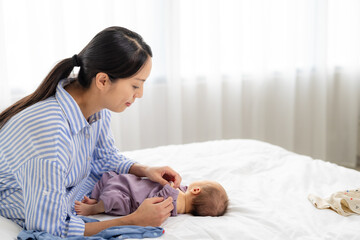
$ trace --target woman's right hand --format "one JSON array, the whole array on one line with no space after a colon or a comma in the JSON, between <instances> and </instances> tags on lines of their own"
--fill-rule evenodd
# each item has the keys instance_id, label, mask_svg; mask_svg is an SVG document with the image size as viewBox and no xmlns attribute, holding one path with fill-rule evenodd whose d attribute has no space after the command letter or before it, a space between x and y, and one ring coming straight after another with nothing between
<instances>
[{"instance_id":1,"label":"woman's right hand","mask_svg":"<svg viewBox=\"0 0 360 240\"><path fill-rule=\"evenodd\" d=\"M94 222L85 223L85 229L84 236L90 236L110 227L117 226L132 225L145 226L149 226L158 227L170 216L170 212L174 209L172 202L174 200L170 197L163 201L163 197L155 197L146 199L139 207L136 211L129 215L104 221Z\"/></svg>"},{"instance_id":2,"label":"woman's right hand","mask_svg":"<svg viewBox=\"0 0 360 240\"><path fill-rule=\"evenodd\" d=\"M172 197L170 197L163 201L163 197L154 197L146 199L133 214L134 220L134 225L143 226L150 226L157 227L161 225L170 215L170 213L174 208L173 203L172 205L173 200Z\"/></svg>"}]
</instances>

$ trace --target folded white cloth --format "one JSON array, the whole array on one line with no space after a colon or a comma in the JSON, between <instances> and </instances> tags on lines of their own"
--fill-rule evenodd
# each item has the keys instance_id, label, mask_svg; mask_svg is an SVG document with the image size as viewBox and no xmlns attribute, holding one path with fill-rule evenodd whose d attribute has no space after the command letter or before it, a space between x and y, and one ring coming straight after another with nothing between
<instances>
[{"instance_id":1,"label":"folded white cloth","mask_svg":"<svg viewBox=\"0 0 360 240\"><path fill-rule=\"evenodd\" d=\"M319 197L312 194L309 194L308 198L313 205L317 208L322 209L329 209L333 210L339 214L344 216L348 216L354 214L360 214L360 189L355 189L357 190L347 190L342 192L338 192L333 194L329 197L324 199Z\"/></svg>"}]
</instances>

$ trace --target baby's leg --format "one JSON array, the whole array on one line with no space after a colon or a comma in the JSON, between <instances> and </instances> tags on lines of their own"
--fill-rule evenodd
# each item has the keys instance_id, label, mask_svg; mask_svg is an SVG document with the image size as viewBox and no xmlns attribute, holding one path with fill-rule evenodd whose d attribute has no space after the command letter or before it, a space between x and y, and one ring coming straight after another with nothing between
<instances>
[{"instance_id":1,"label":"baby's leg","mask_svg":"<svg viewBox=\"0 0 360 240\"><path fill-rule=\"evenodd\" d=\"M97 214L102 213L105 211L104 206L104 204L102 200L100 200L100 201L94 204L89 204L77 201L75 201L75 210L78 215L82 215L85 216Z\"/></svg>"}]
</instances>

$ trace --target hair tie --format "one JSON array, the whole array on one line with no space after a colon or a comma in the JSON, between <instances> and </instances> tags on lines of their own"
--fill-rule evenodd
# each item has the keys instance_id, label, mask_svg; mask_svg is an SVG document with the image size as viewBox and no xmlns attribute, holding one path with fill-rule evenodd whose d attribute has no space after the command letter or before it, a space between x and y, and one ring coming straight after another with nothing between
<instances>
[{"instance_id":1,"label":"hair tie","mask_svg":"<svg viewBox=\"0 0 360 240\"><path fill-rule=\"evenodd\" d=\"M76 67L80 67L80 63L79 63L77 54L75 54L74 56L73 54L72 60L73 66Z\"/></svg>"}]
</instances>

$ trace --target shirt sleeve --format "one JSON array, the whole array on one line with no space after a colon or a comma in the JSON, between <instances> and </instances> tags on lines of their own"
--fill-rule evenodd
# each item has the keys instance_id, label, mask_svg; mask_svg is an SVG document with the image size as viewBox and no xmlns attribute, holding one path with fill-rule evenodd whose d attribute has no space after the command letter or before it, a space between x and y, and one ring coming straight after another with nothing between
<instances>
[{"instance_id":1,"label":"shirt sleeve","mask_svg":"<svg viewBox=\"0 0 360 240\"><path fill-rule=\"evenodd\" d=\"M96 159L92 165L92 173L99 179L104 172L109 171L113 171L120 174L123 173L128 173L130 168L135 162L135 161L127 158L119 152L119 151L115 146L113 135L110 126L111 119L111 115L108 110L104 110L102 116L102 124L101 129L94 153Z\"/></svg>"},{"instance_id":2,"label":"shirt sleeve","mask_svg":"<svg viewBox=\"0 0 360 240\"><path fill-rule=\"evenodd\" d=\"M45 231L51 234L62 237L83 236L85 228L85 224L82 219L72 214L68 205L69 199L67 199L64 180L67 173L64 168L57 160L41 159L34 158L29 160L18 169L17 174L19 181L23 191L24 201L25 221L25 225L28 230Z\"/></svg>"}]
</instances>

